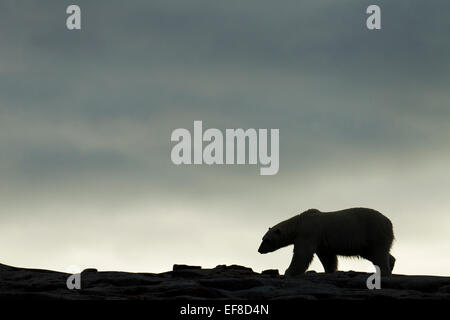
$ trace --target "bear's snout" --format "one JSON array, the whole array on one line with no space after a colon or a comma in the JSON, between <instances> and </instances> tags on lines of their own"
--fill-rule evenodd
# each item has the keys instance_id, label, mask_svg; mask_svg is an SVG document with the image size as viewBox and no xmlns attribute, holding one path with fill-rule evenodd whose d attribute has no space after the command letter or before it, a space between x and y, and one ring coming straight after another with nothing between
<instances>
[{"instance_id":1,"label":"bear's snout","mask_svg":"<svg viewBox=\"0 0 450 320\"><path fill-rule=\"evenodd\" d=\"M260 254L264 254L270 252L269 248L268 247L264 241L263 241L260 246L258 250L258 251Z\"/></svg>"}]
</instances>

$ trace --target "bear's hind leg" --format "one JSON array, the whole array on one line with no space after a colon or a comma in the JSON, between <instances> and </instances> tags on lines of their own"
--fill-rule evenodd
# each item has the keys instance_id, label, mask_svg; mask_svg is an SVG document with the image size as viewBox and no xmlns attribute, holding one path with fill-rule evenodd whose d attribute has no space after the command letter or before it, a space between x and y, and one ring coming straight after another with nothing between
<instances>
[{"instance_id":1,"label":"bear's hind leg","mask_svg":"<svg viewBox=\"0 0 450 320\"><path fill-rule=\"evenodd\" d=\"M391 271L391 273L393 269L396 261L395 257L393 257L390 253L389 256L389 266Z\"/></svg>"},{"instance_id":2,"label":"bear's hind leg","mask_svg":"<svg viewBox=\"0 0 450 320\"><path fill-rule=\"evenodd\" d=\"M372 263L380 268L381 276L390 276L391 274L391 269L389 265L390 256L389 254L381 253L377 253L370 259L369 259Z\"/></svg>"},{"instance_id":3,"label":"bear's hind leg","mask_svg":"<svg viewBox=\"0 0 450 320\"><path fill-rule=\"evenodd\" d=\"M332 253L326 252L317 252L317 255L323 266L326 273L332 273L336 271L337 269L338 262L337 257L337 255Z\"/></svg>"}]
</instances>

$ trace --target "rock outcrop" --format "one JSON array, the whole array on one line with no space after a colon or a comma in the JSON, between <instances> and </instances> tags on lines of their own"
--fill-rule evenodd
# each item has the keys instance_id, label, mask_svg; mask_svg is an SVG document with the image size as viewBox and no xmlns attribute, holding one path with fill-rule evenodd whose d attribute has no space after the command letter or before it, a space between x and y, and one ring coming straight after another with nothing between
<instances>
[{"instance_id":1,"label":"rock outcrop","mask_svg":"<svg viewBox=\"0 0 450 320\"><path fill-rule=\"evenodd\" d=\"M437 300L450 300L450 277L395 275L381 280L382 290L369 290L366 286L366 280L370 274L358 272L338 272L331 274L311 272L296 278L287 278L279 275L277 270L267 270L259 274L249 268L235 265L228 266L220 265L212 269L206 269L196 266L174 265L173 271L158 274L103 271L99 272L95 269L86 269L81 274L81 290L69 290L65 284L70 274L45 270L17 268L0 264L0 299L80 299L87 300L91 299L160 300L186 299L227 300L289 300L293 299L304 300L408 300L426 299Z\"/></svg>"}]
</instances>

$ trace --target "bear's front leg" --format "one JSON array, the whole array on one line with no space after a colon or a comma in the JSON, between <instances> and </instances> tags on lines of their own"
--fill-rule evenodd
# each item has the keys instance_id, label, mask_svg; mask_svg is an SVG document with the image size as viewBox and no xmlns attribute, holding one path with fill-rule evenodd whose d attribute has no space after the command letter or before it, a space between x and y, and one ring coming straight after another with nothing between
<instances>
[{"instance_id":1,"label":"bear's front leg","mask_svg":"<svg viewBox=\"0 0 450 320\"><path fill-rule=\"evenodd\" d=\"M314 253L314 249L308 245L302 244L295 244L294 249L293 256L289 267L285 272L285 276L289 277L303 274L308 268L313 258Z\"/></svg>"}]
</instances>

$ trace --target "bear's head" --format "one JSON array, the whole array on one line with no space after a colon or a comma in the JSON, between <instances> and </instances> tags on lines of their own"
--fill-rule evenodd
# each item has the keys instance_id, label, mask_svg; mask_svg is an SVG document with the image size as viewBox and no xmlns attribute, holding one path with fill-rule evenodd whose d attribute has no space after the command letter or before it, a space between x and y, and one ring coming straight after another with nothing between
<instances>
[{"instance_id":1,"label":"bear's head","mask_svg":"<svg viewBox=\"0 0 450 320\"><path fill-rule=\"evenodd\" d=\"M279 223L274 226L268 230L262 239L262 242L258 250L259 253L269 253L292 244L294 244L294 242L297 237L299 228L300 228L299 223L301 215L298 215Z\"/></svg>"},{"instance_id":2,"label":"bear's head","mask_svg":"<svg viewBox=\"0 0 450 320\"><path fill-rule=\"evenodd\" d=\"M280 228L276 227L272 228L269 228L269 229L262 239L262 242L258 250L259 253L263 254L267 253L272 252L282 247L283 239L282 232Z\"/></svg>"}]
</instances>

